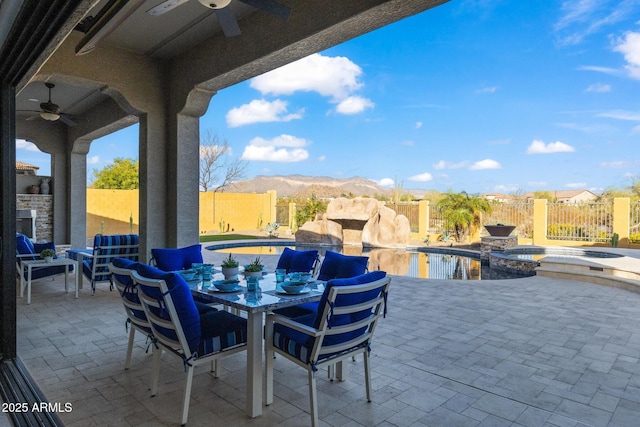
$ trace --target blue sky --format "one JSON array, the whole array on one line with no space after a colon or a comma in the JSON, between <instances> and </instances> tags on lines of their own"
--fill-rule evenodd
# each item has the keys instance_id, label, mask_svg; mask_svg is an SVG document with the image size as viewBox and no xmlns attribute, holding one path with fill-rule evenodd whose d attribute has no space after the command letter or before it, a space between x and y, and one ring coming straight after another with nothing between
<instances>
[{"instance_id":1,"label":"blue sky","mask_svg":"<svg viewBox=\"0 0 640 427\"><path fill-rule=\"evenodd\" d=\"M529 2L510 0L453 0L448 3L219 92L201 120L201 132L209 131L230 144L230 159L242 158L248 163L247 176L300 174L341 178L360 176L391 186L396 183L406 189L416 188L475 193L508 193L542 190L589 189L597 193L610 186L625 187L640 173L640 0L580 0ZM137 125L94 142L88 155L89 173L112 162L114 157L137 157ZM41 166L40 174L47 174L49 167L46 155L42 160L18 143L17 159Z\"/></svg>"}]
</instances>

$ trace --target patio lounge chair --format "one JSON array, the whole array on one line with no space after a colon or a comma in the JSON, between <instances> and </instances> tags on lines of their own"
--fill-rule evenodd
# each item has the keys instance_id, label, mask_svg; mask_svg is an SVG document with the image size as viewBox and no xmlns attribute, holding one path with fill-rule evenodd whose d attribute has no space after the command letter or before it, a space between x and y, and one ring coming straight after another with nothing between
<instances>
[{"instance_id":1,"label":"patio lounge chair","mask_svg":"<svg viewBox=\"0 0 640 427\"><path fill-rule=\"evenodd\" d=\"M377 271L363 275L346 279L335 279L328 282L319 304L319 312L293 319L275 314L267 315L265 330L266 374L266 405L273 403L273 387L274 353L278 353L307 370L309 382L310 406L312 426L318 426L316 382L316 372L325 366L329 367L359 353L363 353L367 401L371 401L371 384L369 358L371 339L378 319L386 310L386 299L390 281L385 272Z\"/></svg>"},{"instance_id":2,"label":"patio lounge chair","mask_svg":"<svg viewBox=\"0 0 640 427\"><path fill-rule=\"evenodd\" d=\"M246 349L247 335L247 320L224 311L213 311L201 315L197 309L188 286L179 274L172 272L167 273L149 265L138 264L136 270L131 275L139 290L139 296L157 344L181 360L185 367L187 375L181 420L182 426L187 422L194 367L211 362L216 378L220 373L216 362L220 358ZM160 371L160 352L155 352L152 370L152 395L156 395Z\"/></svg>"},{"instance_id":3,"label":"patio lounge chair","mask_svg":"<svg viewBox=\"0 0 640 427\"><path fill-rule=\"evenodd\" d=\"M94 238L93 250L90 254L79 250L74 254L77 258L79 267L81 265L83 275L91 281L92 294L95 294L96 287L96 283L109 281L111 291L114 287L112 276L108 268L109 264L115 258L125 258L134 261L138 261L138 250L139 246L137 234L113 235L102 235L98 234Z\"/></svg>"}]
</instances>

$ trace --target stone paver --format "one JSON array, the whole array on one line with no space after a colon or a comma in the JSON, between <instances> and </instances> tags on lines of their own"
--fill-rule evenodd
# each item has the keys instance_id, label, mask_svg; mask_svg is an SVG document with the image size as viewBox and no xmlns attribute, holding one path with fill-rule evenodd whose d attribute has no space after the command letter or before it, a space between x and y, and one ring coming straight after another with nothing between
<instances>
[{"instance_id":1,"label":"stone paver","mask_svg":"<svg viewBox=\"0 0 640 427\"><path fill-rule=\"evenodd\" d=\"M429 280L393 277L386 318L379 323L372 348L373 402L366 403L361 359L352 364L347 381L330 383L322 373L318 377L320 425L339 426L626 426L637 426L640 415L640 294L594 284L538 277L514 280L460 281ZM184 383L183 367L173 359L163 359L163 375L156 398L149 395L151 356L142 337L137 337L130 371L123 371L127 340L123 309L116 292L109 292L107 284L100 284L94 297L86 284L77 301L54 281L34 282L32 305L18 297L18 353L50 401L73 404L72 412L58 414L67 426L105 425L136 426L177 425ZM275 400L259 420L249 420L244 414L244 357L242 353L224 360L221 377L215 380L204 368L195 374L188 425L310 425L306 372L280 357L275 360ZM205 251L206 261L219 265L223 255ZM274 268L278 258L265 254L266 268ZM240 262L250 261L251 255L241 256Z\"/></svg>"}]
</instances>

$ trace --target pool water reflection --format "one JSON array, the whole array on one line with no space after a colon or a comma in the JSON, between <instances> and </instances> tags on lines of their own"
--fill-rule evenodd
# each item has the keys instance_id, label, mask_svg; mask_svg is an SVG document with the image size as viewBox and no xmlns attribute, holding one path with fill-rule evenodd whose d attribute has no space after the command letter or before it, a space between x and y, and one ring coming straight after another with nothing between
<instances>
[{"instance_id":1,"label":"pool water reflection","mask_svg":"<svg viewBox=\"0 0 640 427\"><path fill-rule=\"evenodd\" d=\"M370 271L377 270L382 270L390 274L418 278L424 278L450 280L469 280L518 278L524 276L512 273L492 271L488 266L482 265L479 257L473 257L450 253L414 251L408 251L400 249L384 249L380 248L363 250L363 248L354 246L337 247L283 246L253 246L233 247L221 249L213 249L217 252L250 255L274 255L279 256L283 251L285 247L301 250L310 249L317 249L322 256L329 250L342 253L346 255L358 256L362 255L370 257L368 267Z\"/></svg>"}]
</instances>

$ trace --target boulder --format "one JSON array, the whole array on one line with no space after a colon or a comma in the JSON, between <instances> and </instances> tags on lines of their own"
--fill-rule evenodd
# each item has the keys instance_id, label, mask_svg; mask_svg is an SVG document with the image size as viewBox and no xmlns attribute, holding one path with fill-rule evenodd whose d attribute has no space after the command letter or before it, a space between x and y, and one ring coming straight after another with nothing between
<instances>
[{"instance_id":1,"label":"boulder","mask_svg":"<svg viewBox=\"0 0 640 427\"><path fill-rule=\"evenodd\" d=\"M335 246L343 246L343 233L342 226L336 222L328 220L325 213L321 220L308 221L299 228L295 234L295 238L296 244L317 244Z\"/></svg>"},{"instance_id":2,"label":"boulder","mask_svg":"<svg viewBox=\"0 0 640 427\"><path fill-rule=\"evenodd\" d=\"M371 198L357 198L353 199L337 198L330 202L322 219L305 223L296 234L296 243L316 243L342 245L352 245L370 247L404 247L410 242L410 225L408 219L403 215L397 215L395 211L387 207L381 202Z\"/></svg>"}]
</instances>

